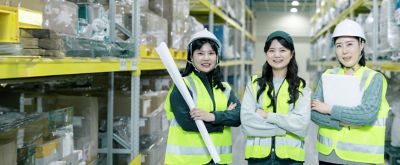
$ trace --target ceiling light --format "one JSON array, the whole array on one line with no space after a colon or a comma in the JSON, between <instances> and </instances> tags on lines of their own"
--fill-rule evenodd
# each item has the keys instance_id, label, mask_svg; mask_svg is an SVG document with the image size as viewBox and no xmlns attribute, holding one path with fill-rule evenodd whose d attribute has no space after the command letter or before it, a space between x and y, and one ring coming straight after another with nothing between
<instances>
[{"instance_id":1,"label":"ceiling light","mask_svg":"<svg viewBox=\"0 0 400 165\"><path fill-rule=\"evenodd\" d=\"M292 8L291 7L290 12L294 13L298 12L298 9L296 8Z\"/></svg>"},{"instance_id":2,"label":"ceiling light","mask_svg":"<svg viewBox=\"0 0 400 165\"><path fill-rule=\"evenodd\" d=\"M295 0L293 1L292 1L291 5L294 6L299 6L299 1Z\"/></svg>"}]
</instances>

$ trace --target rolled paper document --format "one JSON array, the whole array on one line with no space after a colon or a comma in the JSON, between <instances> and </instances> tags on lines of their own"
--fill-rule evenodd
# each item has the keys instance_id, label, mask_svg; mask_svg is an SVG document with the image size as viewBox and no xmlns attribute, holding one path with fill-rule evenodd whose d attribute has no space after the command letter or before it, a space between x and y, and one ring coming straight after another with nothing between
<instances>
[{"instance_id":1,"label":"rolled paper document","mask_svg":"<svg viewBox=\"0 0 400 165\"><path fill-rule=\"evenodd\" d=\"M190 109L191 110L195 108L195 104L190 94L176 65L172 57L168 48L164 42L162 42L157 46L156 50L160 57L167 70L175 85L177 87ZM214 145L202 120L195 120L196 125L209 152L215 164L220 162L220 158Z\"/></svg>"}]
</instances>

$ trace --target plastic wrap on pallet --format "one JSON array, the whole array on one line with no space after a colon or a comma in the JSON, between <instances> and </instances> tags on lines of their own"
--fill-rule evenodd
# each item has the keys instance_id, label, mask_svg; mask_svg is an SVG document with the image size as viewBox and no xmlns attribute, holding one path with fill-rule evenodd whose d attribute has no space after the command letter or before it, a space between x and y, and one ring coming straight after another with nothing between
<instances>
[{"instance_id":1,"label":"plastic wrap on pallet","mask_svg":"<svg viewBox=\"0 0 400 165\"><path fill-rule=\"evenodd\" d=\"M153 11L158 15L166 19L168 23L168 44L170 48L181 50L185 50L187 43L190 39L191 32L190 31L190 27L191 25L189 17L189 11L190 7L189 0L149 0L149 9Z\"/></svg>"},{"instance_id":2,"label":"plastic wrap on pallet","mask_svg":"<svg viewBox=\"0 0 400 165\"><path fill-rule=\"evenodd\" d=\"M380 28L380 34L379 32L380 38L379 36L381 43L380 48L383 49L389 48L389 50L399 50L400 40L399 35L400 37L400 26L397 26L394 17L395 12L396 4L395 0L384 0L382 3L381 11ZM392 54L390 53L388 54L383 54L387 56ZM388 52L385 50L380 50L386 52Z\"/></svg>"},{"instance_id":3,"label":"plastic wrap on pallet","mask_svg":"<svg viewBox=\"0 0 400 165\"><path fill-rule=\"evenodd\" d=\"M133 57L132 49L129 49L129 43L121 41L110 43L106 41L101 41L84 38L80 38L73 36L63 35L56 39L40 39L39 42L40 47L44 48L48 51L54 51L58 53L62 56L79 57L111 57L109 56L118 57Z\"/></svg>"},{"instance_id":4,"label":"plastic wrap on pallet","mask_svg":"<svg viewBox=\"0 0 400 165\"><path fill-rule=\"evenodd\" d=\"M78 32L79 36L84 37L86 37L98 40L104 40L104 38L108 37L108 26L109 26L107 13L105 12L104 7L100 4L95 4L91 3L89 4L78 4L79 9L78 10Z\"/></svg>"},{"instance_id":5,"label":"plastic wrap on pallet","mask_svg":"<svg viewBox=\"0 0 400 165\"><path fill-rule=\"evenodd\" d=\"M394 18L395 16L395 21L398 26L400 26L400 0L397 0L395 13Z\"/></svg>"},{"instance_id":6,"label":"plastic wrap on pallet","mask_svg":"<svg viewBox=\"0 0 400 165\"><path fill-rule=\"evenodd\" d=\"M23 47L19 44L0 44L0 55L17 55L21 54L22 48Z\"/></svg>"},{"instance_id":7,"label":"plastic wrap on pallet","mask_svg":"<svg viewBox=\"0 0 400 165\"><path fill-rule=\"evenodd\" d=\"M143 11L140 13L141 29L142 35L141 44L150 45L155 46L162 42L167 42L168 34L168 24L167 20L159 16L153 12L149 10L145 10L147 11Z\"/></svg>"},{"instance_id":8,"label":"plastic wrap on pallet","mask_svg":"<svg viewBox=\"0 0 400 165\"><path fill-rule=\"evenodd\" d=\"M245 49L244 47L245 55L246 59L248 60L252 60L254 56L254 48L255 46L253 42L247 41L245 43Z\"/></svg>"},{"instance_id":9,"label":"plastic wrap on pallet","mask_svg":"<svg viewBox=\"0 0 400 165\"><path fill-rule=\"evenodd\" d=\"M198 32L204 29L204 25L195 18L196 17L190 16L191 24L191 33L194 34L197 32Z\"/></svg>"},{"instance_id":10,"label":"plastic wrap on pallet","mask_svg":"<svg viewBox=\"0 0 400 165\"><path fill-rule=\"evenodd\" d=\"M44 4L43 0L0 0L0 5L4 5L14 7L20 7L32 10L41 11L43 10Z\"/></svg>"},{"instance_id":11,"label":"plastic wrap on pallet","mask_svg":"<svg viewBox=\"0 0 400 165\"><path fill-rule=\"evenodd\" d=\"M75 35L77 34L78 16L78 7L76 4L62 0L44 0L45 5L43 13L43 27L49 29L53 30L57 32L68 34Z\"/></svg>"}]
</instances>

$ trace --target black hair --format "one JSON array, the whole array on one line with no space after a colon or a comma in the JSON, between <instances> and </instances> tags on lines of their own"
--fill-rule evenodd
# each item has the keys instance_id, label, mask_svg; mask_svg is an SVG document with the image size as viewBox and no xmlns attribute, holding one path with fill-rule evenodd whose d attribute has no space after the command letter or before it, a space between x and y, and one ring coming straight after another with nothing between
<instances>
[{"instance_id":1,"label":"black hair","mask_svg":"<svg viewBox=\"0 0 400 165\"><path fill-rule=\"evenodd\" d=\"M280 37L276 37L266 42L264 48L264 52L266 53L270 47L273 40L276 39L281 45L290 50L293 56L290 61L288 65L287 73L285 78L288 82L289 83L289 87L288 91L290 97L288 101L289 104L293 103L297 102L296 101L299 97L299 93L301 93L299 89L301 82L302 84L301 88L304 88L306 85L306 81L297 75L298 71L298 66L295 57L295 53L294 46L293 44L289 44L286 40ZM267 106L269 107L273 105L272 103L274 100L272 93L274 89L273 80L273 76L272 67L268 64L267 60L263 66L262 74L263 75L259 78L255 80L260 88L257 92L257 97L258 99L265 90L267 85L268 85L268 89L267 94L271 101L271 104Z\"/></svg>"},{"instance_id":2,"label":"black hair","mask_svg":"<svg viewBox=\"0 0 400 165\"><path fill-rule=\"evenodd\" d=\"M198 72L195 68L192 63L192 58L194 50L196 50L201 49L201 48L204 44L208 43L212 46L210 47L215 51L217 55L217 59L219 58L218 55L219 54L218 49L218 44L214 41L210 39L205 38L201 38L194 41L189 44L187 52L187 61L186 66L182 74L183 77L188 75L194 71ZM217 86L217 89L222 89L220 90L225 91L225 88L222 83L222 76L220 66L218 65L217 67L208 73L206 73L208 78L213 81L210 82L213 87Z\"/></svg>"},{"instance_id":3,"label":"black hair","mask_svg":"<svg viewBox=\"0 0 400 165\"><path fill-rule=\"evenodd\" d=\"M364 44L364 48L363 48L361 52L361 57L358 63L361 66L366 66L365 50L364 52L365 45ZM358 43L362 43L366 44L365 43L365 40L364 39L360 37L354 37L356 36L352 37L356 39L360 42ZM334 41L333 43L335 44L337 39L340 37L336 37L335 36ZM342 68L343 67L345 66L343 64L339 62ZM348 36L351 37L353 36Z\"/></svg>"}]
</instances>

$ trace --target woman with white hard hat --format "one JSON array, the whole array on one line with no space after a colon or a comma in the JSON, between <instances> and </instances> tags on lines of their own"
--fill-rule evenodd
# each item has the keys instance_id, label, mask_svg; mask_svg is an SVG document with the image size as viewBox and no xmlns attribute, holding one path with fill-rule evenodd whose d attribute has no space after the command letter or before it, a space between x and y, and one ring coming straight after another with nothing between
<instances>
[{"instance_id":1,"label":"woman with white hard hat","mask_svg":"<svg viewBox=\"0 0 400 165\"><path fill-rule=\"evenodd\" d=\"M360 79L360 87L362 91L362 99L360 105L354 106L328 105L324 103L322 81L320 80L316 89L311 106L312 109L311 118L319 127L316 144L319 155L320 164L384 164L385 125L387 116L389 110L389 106L385 96L387 88L387 83L385 78L382 74L367 67L364 49L366 40L364 32L362 28L357 22L346 19L338 24L333 33L332 38L335 48L336 56L340 64L340 67L326 70L325 73L332 74L350 75L355 76Z\"/></svg>"},{"instance_id":2,"label":"woman with white hard hat","mask_svg":"<svg viewBox=\"0 0 400 165\"><path fill-rule=\"evenodd\" d=\"M289 34L283 31L276 31L267 36L264 47L264 51L266 59L261 75L255 75L248 81L242 102L241 113L241 117L242 127L246 137L245 159L247 160L249 165L267 165L271 164L282 165L302 165L304 161L304 140L310 120L310 90L306 85L305 80L298 76L298 69L293 40Z\"/></svg>"},{"instance_id":3,"label":"woman with white hard hat","mask_svg":"<svg viewBox=\"0 0 400 165\"><path fill-rule=\"evenodd\" d=\"M220 164L225 164L232 163L232 144L230 127L236 127L240 125L240 103L233 91L228 83L222 81L221 69L218 65L221 52L221 42L211 33L205 29L194 34L191 39L187 47L188 54L186 67L182 74L185 82L196 104L196 108L190 110L176 86L171 88L166 100L165 110L170 123L165 160L165 164L216 164L212 159L195 124L195 120L203 120L206 127L221 159Z\"/></svg>"}]
</instances>

